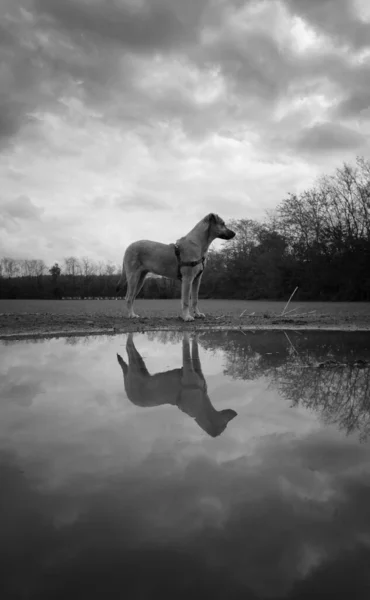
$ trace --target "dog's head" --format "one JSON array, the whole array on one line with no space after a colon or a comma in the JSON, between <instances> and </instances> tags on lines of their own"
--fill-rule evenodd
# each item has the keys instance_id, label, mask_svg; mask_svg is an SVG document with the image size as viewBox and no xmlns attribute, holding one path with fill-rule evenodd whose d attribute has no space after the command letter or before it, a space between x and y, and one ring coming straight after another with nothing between
<instances>
[{"instance_id":1,"label":"dog's head","mask_svg":"<svg viewBox=\"0 0 370 600\"><path fill-rule=\"evenodd\" d=\"M235 237L235 232L228 228L223 220L218 214L211 213L205 217L205 221L207 221L212 232L212 234L215 238L219 238L225 240L229 240Z\"/></svg>"}]
</instances>

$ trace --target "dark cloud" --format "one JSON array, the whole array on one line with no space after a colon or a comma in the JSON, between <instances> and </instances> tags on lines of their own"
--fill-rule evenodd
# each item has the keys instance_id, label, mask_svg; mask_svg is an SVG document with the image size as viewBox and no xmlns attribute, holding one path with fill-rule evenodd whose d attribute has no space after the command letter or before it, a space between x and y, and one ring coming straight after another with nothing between
<instances>
[{"instance_id":1,"label":"dark cloud","mask_svg":"<svg viewBox=\"0 0 370 600\"><path fill-rule=\"evenodd\" d=\"M137 194L131 197L119 197L114 200L114 205L118 208L124 211L143 210L160 211L168 209L168 205L164 202L153 197L148 196L141 194Z\"/></svg>"},{"instance_id":2,"label":"dark cloud","mask_svg":"<svg viewBox=\"0 0 370 600\"><path fill-rule=\"evenodd\" d=\"M320 151L324 152L331 151L338 151L352 149L359 149L366 141L366 137L359 133L349 128L342 125L326 122L328 123L315 124L314 126L306 128L301 132L296 141L296 147L305 151Z\"/></svg>"},{"instance_id":3,"label":"dark cloud","mask_svg":"<svg viewBox=\"0 0 370 600\"><path fill-rule=\"evenodd\" d=\"M2 138L8 138L14 135L18 129L18 118L17 113L8 103L0 101L0 142Z\"/></svg>"},{"instance_id":4,"label":"dark cloud","mask_svg":"<svg viewBox=\"0 0 370 600\"><path fill-rule=\"evenodd\" d=\"M5 66L0 73L0 83L3 93L0 102L0 138L12 138L30 118L30 113L46 110L63 115L68 110L60 99L77 96L83 107L97 109L103 123L137 130L164 121L183 129L191 137L202 137L213 131L240 131L241 126L261 131L270 128L272 111L278 102L313 93L335 94L338 98L346 96L339 110L331 115L334 120L347 118L366 108L366 99L370 94L370 68L364 64L352 68L344 58L326 52L297 55L282 43L260 29L236 29L228 26L228 17L244 7L246 3L205 0L156 0L137 2L133 0L37 0L33 3L18 0L13 3L7 1L2 24L5 34L0 42L4 46ZM351 4L345 0L285 0L289 11L302 17L317 30L323 30L336 39L348 38L356 48L365 46L366 36L370 39L368 26L360 21ZM201 101L194 90L208 79L214 73L222 91L206 101ZM315 144L316 137L331 137L326 133L314 131L304 133L302 144ZM183 74L197 70L198 82L188 83ZM352 134L347 146L339 135L339 148L355 147L355 140ZM169 75L166 61L172 61L173 74ZM159 72L147 86L142 82ZM212 32L208 40L204 38L204 31ZM164 84L161 76L168 71ZM19 10L21 5L29 12ZM331 133L332 142L337 137Z\"/></svg>"},{"instance_id":5,"label":"dark cloud","mask_svg":"<svg viewBox=\"0 0 370 600\"><path fill-rule=\"evenodd\" d=\"M369 119L370 113L364 111L369 111L370 105L370 82L367 89L365 86L370 80L365 77L362 82L358 82L359 89L350 92L347 98L340 103L335 111L335 116L341 118L350 118L357 117Z\"/></svg>"},{"instance_id":6,"label":"dark cloud","mask_svg":"<svg viewBox=\"0 0 370 600\"><path fill-rule=\"evenodd\" d=\"M32 220L39 220L41 216L44 211L44 209L36 205L26 196L20 196L10 201L7 201L0 204L3 216L13 219Z\"/></svg>"},{"instance_id":7,"label":"dark cloud","mask_svg":"<svg viewBox=\"0 0 370 600\"><path fill-rule=\"evenodd\" d=\"M20 10L21 4L29 8L29 3L16 1L12 4L6 3L0 7L0 16L2 20L2 27L6 34L1 40L2 62L0 68L0 137L7 138L14 136L22 127L30 121L32 112L49 108L58 113L57 99L66 85L65 77L57 77L51 62L45 58L39 36L41 32L37 28L37 24L31 13Z\"/></svg>"},{"instance_id":8,"label":"dark cloud","mask_svg":"<svg viewBox=\"0 0 370 600\"><path fill-rule=\"evenodd\" d=\"M315 29L328 35L337 42L341 44L350 45L355 49L370 47L370 24L363 22L355 9L355 4L354 0L284 0L292 13L299 16L310 24Z\"/></svg>"},{"instance_id":9,"label":"dark cloud","mask_svg":"<svg viewBox=\"0 0 370 600\"><path fill-rule=\"evenodd\" d=\"M153 52L164 54L183 51L186 45L197 42L198 28L208 2L191 0L187 4L165 0L155 0L138 8L131 2L98 0L93 3L82 1L38 0L33 5L26 2L7 3L3 15L7 35L1 40L4 47L4 63L0 75L0 82L3 92L0 107L0 136L11 137L20 129L27 115L35 111L51 110L61 114L65 109L59 101L62 96L78 96L86 106L96 106L103 111L105 122L120 121L129 124L133 127L164 114L166 107L159 97L157 102L151 91L140 90L140 71L142 64L133 57L146 55L149 61L153 58ZM187 115L186 99L168 98L169 119L174 110L177 116L183 107ZM20 11L22 4L33 12Z\"/></svg>"},{"instance_id":10,"label":"dark cloud","mask_svg":"<svg viewBox=\"0 0 370 600\"><path fill-rule=\"evenodd\" d=\"M83 35L97 36L106 41L116 42L123 46L136 51L150 51L169 48L174 44L178 45L186 34L185 25L173 9L177 6L168 2L151 2L137 3L113 0L100 0L93 2L81 0L35 0L36 11L39 16L46 16L50 18L53 25L65 28L69 32L78 32Z\"/></svg>"}]
</instances>

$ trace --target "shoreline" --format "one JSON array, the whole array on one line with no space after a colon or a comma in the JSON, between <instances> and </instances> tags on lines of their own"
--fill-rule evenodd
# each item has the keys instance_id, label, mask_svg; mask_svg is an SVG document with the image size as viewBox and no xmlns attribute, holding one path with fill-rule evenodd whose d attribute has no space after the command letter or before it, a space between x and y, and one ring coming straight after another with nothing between
<instances>
[{"instance_id":1,"label":"shoreline","mask_svg":"<svg viewBox=\"0 0 370 600\"><path fill-rule=\"evenodd\" d=\"M205 318L184 323L179 315L179 299L172 300L138 300L137 310L142 317L133 319L127 318L124 304L113 301L85 301L73 300L64 302L31 300L0 301L0 339L9 340L50 337L63 337L97 335L113 335L134 332L157 331L187 331L192 332L238 330L244 333L250 331L267 331L271 330L302 331L370 332L370 303L348 303L298 302L290 304L290 310L283 315L287 302L272 301L202 300L201 307L205 313Z\"/></svg>"},{"instance_id":2,"label":"shoreline","mask_svg":"<svg viewBox=\"0 0 370 600\"><path fill-rule=\"evenodd\" d=\"M244 319L232 317L211 317L193 322L185 323L178 318L168 318L148 317L131 321L126 318L118 324L116 319L99 318L89 319L79 317L64 319L60 319L60 315L43 315L40 319L36 314L21 315L1 315L0 340L14 340L37 339L61 337L81 337L103 335L118 335L133 332L143 333L147 331L186 331L191 332L214 331L239 331L243 333L254 331L324 331L351 332L370 332L370 319L359 318L341 319L326 316L321 318L309 319L274 317L248 317Z\"/></svg>"}]
</instances>

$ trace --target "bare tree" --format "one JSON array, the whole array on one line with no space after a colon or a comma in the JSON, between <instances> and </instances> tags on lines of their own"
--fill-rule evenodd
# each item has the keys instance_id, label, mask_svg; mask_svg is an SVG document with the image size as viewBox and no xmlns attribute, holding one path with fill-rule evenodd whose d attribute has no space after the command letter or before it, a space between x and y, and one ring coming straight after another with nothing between
<instances>
[{"instance_id":1,"label":"bare tree","mask_svg":"<svg viewBox=\"0 0 370 600\"><path fill-rule=\"evenodd\" d=\"M22 262L22 275L29 277L35 277L37 274L37 264L39 262L35 259L24 259Z\"/></svg>"},{"instance_id":2,"label":"bare tree","mask_svg":"<svg viewBox=\"0 0 370 600\"><path fill-rule=\"evenodd\" d=\"M95 264L92 260L85 256L81 260L81 265L82 275L87 279L91 279L91 277L95 274L97 269Z\"/></svg>"},{"instance_id":3,"label":"bare tree","mask_svg":"<svg viewBox=\"0 0 370 600\"><path fill-rule=\"evenodd\" d=\"M78 258L77 258L73 256L69 256L71 257L64 258L64 262L65 266L64 268L66 275L68 275L74 278L81 273L81 266L79 261Z\"/></svg>"},{"instance_id":4,"label":"bare tree","mask_svg":"<svg viewBox=\"0 0 370 600\"><path fill-rule=\"evenodd\" d=\"M109 276L110 276L114 275L117 271L117 266L110 261L109 260L105 266L105 274Z\"/></svg>"},{"instance_id":5,"label":"bare tree","mask_svg":"<svg viewBox=\"0 0 370 600\"><path fill-rule=\"evenodd\" d=\"M98 276L102 276L105 272L105 265L104 261L98 261L97 265L96 266L96 271Z\"/></svg>"},{"instance_id":6,"label":"bare tree","mask_svg":"<svg viewBox=\"0 0 370 600\"><path fill-rule=\"evenodd\" d=\"M5 276L9 278L13 277L17 275L19 271L19 266L18 261L12 258L8 257L4 257L2 260L3 270Z\"/></svg>"},{"instance_id":7,"label":"bare tree","mask_svg":"<svg viewBox=\"0 0 370 600\"><path fill-rule=\"evenodd\" d=\"M43 276L47 270L47 267L45 263L42 259L37 259L36 261L35 270L36 276L39 277Z\"/></svg>"}]
</instances>

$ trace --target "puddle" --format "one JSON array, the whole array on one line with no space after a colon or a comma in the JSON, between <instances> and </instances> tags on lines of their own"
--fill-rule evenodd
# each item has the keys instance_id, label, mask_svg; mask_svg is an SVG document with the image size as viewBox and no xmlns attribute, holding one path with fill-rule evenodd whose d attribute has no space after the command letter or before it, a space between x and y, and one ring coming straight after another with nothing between
<instances>
[{"instance_id":1,"label":"puddle","mask_svg":"<svg viewBox=\"0 0 370 600\"><path fill-rule=\"evenodd\" d=\"M0 559L2 566L0 597L5 599L124 598L133 599L162 598L255 598L368 597L370 545L370 334L352 333L207 332L194 338L182 332L150 332L131 336L58 339L1 343L0 348Z\"/></svg>"}]
</instances>

